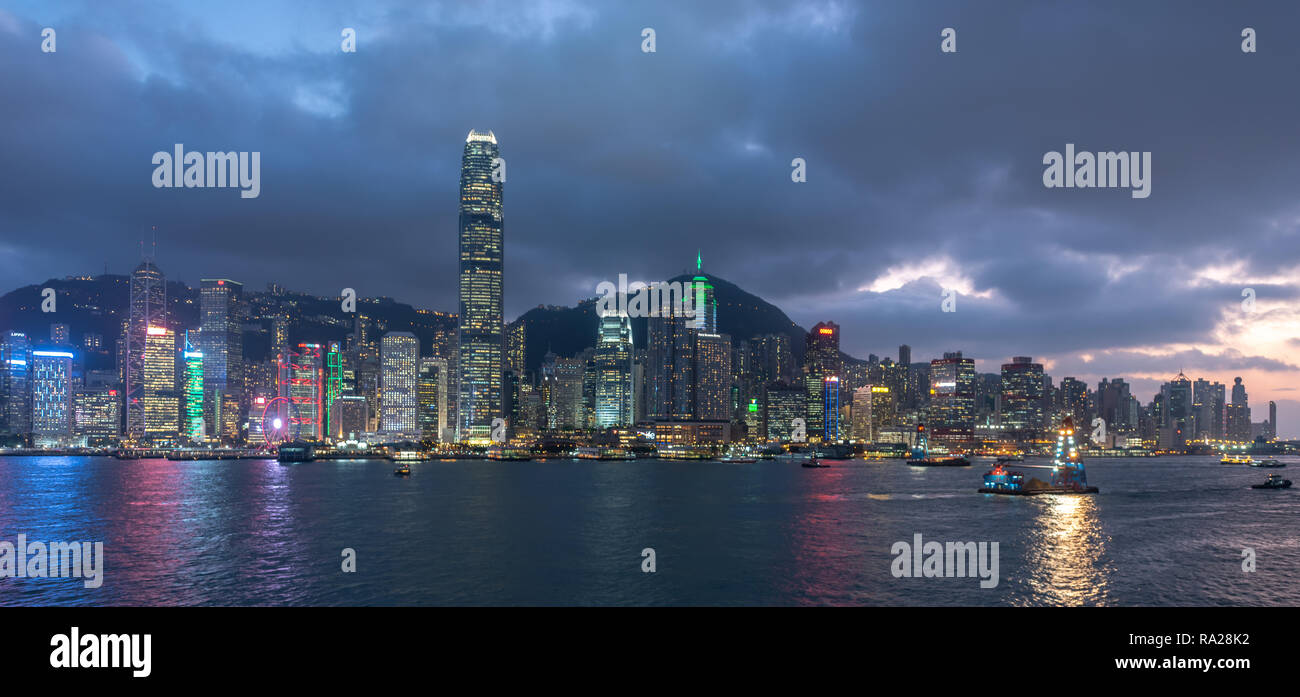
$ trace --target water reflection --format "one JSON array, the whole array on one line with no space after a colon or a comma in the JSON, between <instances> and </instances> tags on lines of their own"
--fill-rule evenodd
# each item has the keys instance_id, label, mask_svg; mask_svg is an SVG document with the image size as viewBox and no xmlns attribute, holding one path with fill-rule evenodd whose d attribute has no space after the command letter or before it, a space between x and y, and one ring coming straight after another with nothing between
<instances>
[{"instance_id":1,"label":"water reflection","mask_svg":"<svg viewBox=\"0 0 1300 697\"><path fill-rule=\"evenodd\" d=\"M1028 591L1027 596L1014 599L1016 605L1109 605L1110 579L1113 569L1108 559L1109 536L1105 534L1098 515L1096 496L1057 495L1034 497L1039 509L1028 525L1024 566L1024 578Z\"/></svg>"}]
</instances>

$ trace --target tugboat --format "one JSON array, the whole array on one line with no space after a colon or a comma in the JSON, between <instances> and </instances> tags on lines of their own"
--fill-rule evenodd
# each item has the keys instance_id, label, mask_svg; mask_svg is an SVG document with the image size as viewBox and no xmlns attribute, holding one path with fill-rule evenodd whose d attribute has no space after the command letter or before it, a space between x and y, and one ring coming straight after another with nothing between
<instances>
[{"instance_id":1,"label":"tugboat","mask_svg":"<svg viewBox=\"0 0 1300 697\"><path fill-rule=\"evenodd\" d=\"M1227 453L1221 458L1220 463L1226 465L1250 465L1254 462L1249 454L1235 454Z\"/></svg>"},{"instance_id":2,"label":"tugboat","mask_svg":"<svg viewBox=\"0 0 1300 697\"><path fill-rule=\"evenodd\" d=\"M1281 475L1277 474L1269 474L1265 482L1261 484L1251 485L1251 489L1283 489L1290 488L1292 484L1291 480L1282 479Z\"/></svg>"},{"instance_id":3,"label":"tugboat","mask_svg":"<svg viewBox=\"0 0 1300 697\"><path fill-rule=\"evenodd\" d=\"M918 424L917 429L919 441L917 447L913 449L910 457L906 461L909 466L935 466L960 467L969 466L971 463L969 459L963 455L933 456L929 454L928 441L925 432L924 424Z\"/></svg>"},{"instance_id":4,"label":"tugboat","mask_svg":"<svg viewBox=\"0 0 1300 697\"><path fill-rule=\"evenodd\" d=\"M1087 485L1085 469L1075 444L1072 418L1066 416L1059 431L1055 458L1052 465L1023 465L1024 467L1051 470L1048 483L1033 477L1026 483L1022 472L1008 470L1006 462L999 461L984 476L984 486L978 489L978 493L1011 495L1062 494L1090 494L1099 492L1099 488Z\"/></svg>"},{"instance_id":5,"label":"tugboat","mask_svg":"<svg viewBox=\"0 0 1300 697\"><path fill-rule=\"evenodd\" d=\"M1286 463L1283 463L1275 459L1263 459L1265 460L1255 461L1250 463L1250 466L1264 468L1282 468L1287 466Z\"/></svg>"},{"instance_id":6,"label":"tugboat","mask_svg":"<svg viewBox=\"0 0 1300 697\"><path fill-rule=\"evenodd\" d=\"M394 475L399 477L406 476L410 476L411 470L409 464L404 463L399 465L394 471Z\"/></svg>"}]
</instances>

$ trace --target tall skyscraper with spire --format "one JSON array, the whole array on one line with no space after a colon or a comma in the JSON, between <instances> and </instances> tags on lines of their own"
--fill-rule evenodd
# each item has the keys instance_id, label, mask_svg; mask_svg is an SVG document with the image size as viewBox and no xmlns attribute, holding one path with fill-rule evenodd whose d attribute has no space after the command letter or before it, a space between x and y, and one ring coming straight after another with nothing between
<instances>
[{"instance_id":1,"label":"tall skyscraper with spire","mask_svg":"<svg viewBox=\"0 0 1300 697\"><path fill-rule=\"evenodd\" d=\"M130 278L128 319L126 341L125 381L126 435L133 439L143 438L146 431L146 366L146 353L152 328L154 335L161 336L167 329L165 276L156 265L151 255L143 259Z\"/></svg>"},{"instance_id":2,"label":"tall skyscraper with spire","mask_svg":"<svg viewBox=\"0 0 1300 697\"><path fill-rule=\"evenodd\" d=\"M459 391L457 440L488 440L492 419L502 416L503 401L502 378L504 354L503 265L503 203L504 163L500 160L498 143L493 133L470 130L464 147L460 185L459 232L459 342L457 367Z\"/></svg>"}]
</instances>

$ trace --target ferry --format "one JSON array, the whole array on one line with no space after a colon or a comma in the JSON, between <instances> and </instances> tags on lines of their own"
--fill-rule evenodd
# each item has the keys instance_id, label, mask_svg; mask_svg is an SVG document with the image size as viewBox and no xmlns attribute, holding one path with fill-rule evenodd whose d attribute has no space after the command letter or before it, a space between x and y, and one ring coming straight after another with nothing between
<instances>
[{"instance_id":1,"label":"ferry","mask_svg":"<svg viewBox=\"0 0 1300 697\"><path fill-rule=\"evenodd\" d=\"M635 459L635 455L623 448L618 447L600 446L580 446L574 452L574 457L578 459L605 461L623 461Z\"/></svg>"},{"instance_id":2,"label":"ferry","mask_svg":"<svg viewBox=\"0 0 1300 697\"><path fill-rule=\"evenodd\" d=\"M1250 455L1246 454L1226 454L1221 458L1220 463L1226 465L1251 465L1253 461Z\"/></svg>"},{"instance_id":3,"label":"ferry","mask_svg":"<svg viewBox=\"0 0 1300 697\"><path fill-rule=\"evenodd\" d=\"M296 442L280 444L277 453L277 458L280 463L312 462L315 458L315 446L310 443Z\"/></svg>"},{"instance_id":4,"label":"ferry","mask_svg":"<svg viewBox=\"0 0 1300 697\"><path fill-rule=\"evenodd\" d=\"M741 455L726 455L718 459L719 462L733 464L749 464L756 463L759 459L752 457L748 457Z\"/></svg>"},{"instance_id":5,"label":"ferry","mask_svg":"<svg viewBox=\"0 0 1300 697\"><path fill-rule=\"evenodd\" d=\"M1269 474L1265 482L1261 484L1251 485L1251 489L1283 489L1290 488L1292 484L1291 480L1282 479L1281 475L1275 474Z\"/></svg>"},{"instance_id":6,"label":"ferry","mask_svg":"<svg viewBox=\"0 0 1300 697\"><path fill-rule=\"evenodd\" d=\"M429 454L427 451L415 450L395 450L390 454L388 459L392 461L405 463L410 462L422 462L429 459Z\"/></svg>"},{"instance_id":7,"label":"ferry","mask_svg":"<svg viewBox=\"0 0 1300 697\"><path fill-rule=\"evenodd\" d=\"M411 473L410 465L403 463L398 466L394 471L394 475L399 477L404 476L409 476Z\"/></svg>"},{"instance_id":8,"label":"ferry","mask_svg":"<svg viewBox=\"0 0 1300 697\"><path fill-rule=\"evenodd\" d=\"M971 461L963 455L953 455L944 457L938 456L914 457L907 460L907 464L913 466L956 467L963 467L971 465Z\"/></svg>"},{"instance_id":9,"label":"ferry","mask_svg":"<svg viewBox=\"0 0 1300 697\"><path fill-rule=\"evenodd\" d=\"M1264 459L1257 461L1251 462L1249 466L1264 468L1282 468L1287 466L1286 463L1283 463L1275 459Z\"/></svg>"},{"instance_id":10,"label":"ferry","mask_svg":"<svg viewBox=\"0 0 1300 697\"><path fill-rule=\"evenodd\" d=\"M497 461L531 461L533 458L530 448L498 446L489 447L486 455L487 459Z\"/></svg>"}]
</instances>

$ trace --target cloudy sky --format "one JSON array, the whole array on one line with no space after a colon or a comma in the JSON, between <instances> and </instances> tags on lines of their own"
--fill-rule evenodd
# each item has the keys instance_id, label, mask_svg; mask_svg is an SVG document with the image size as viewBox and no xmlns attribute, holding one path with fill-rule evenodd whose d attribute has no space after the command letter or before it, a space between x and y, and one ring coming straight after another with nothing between
<instances>
[{"instance_id":1,"label":"cloudy sky","mask_svg":"<svg viewBox=\"0 0 1300 697\"><path fill-rule=\"evenodd\" d=\"M506 159L507 316L541 303L570 304L620 273L650 281L680 273L701 249L707 269L777 304L805 327L825 318L842 323L845 349L894 357L898 343L910 343L917 361L960 348L989 372L1014 355L1036 356L1056 378L1128 377L1144 401L1169 377L1245 378L1258 422L1268 399L1278 400L1282 436L1300 436L1300 250L1299 5L1291 2L1146 2L753 0L360 2L74 2L7 0L0 7L0 162L0 270L9 288L75 273L126 272L138 261L138 242L157 225L159 265L174 279L229 276L258 288L270 280L326 296L348 287L436 309L455 310L457 168L469 129L493 129ZM155 189L151 156L177 143L189 149L261 152L261 196L244 200L232 189ZM1046 189L1043 156L1068 144L1087 151L1151 151L1151 197L1139 200L1120 189ZM940 53L944 27L957 30L957 53ZM341 52L342 28L357 30L357 52ZM57 52L40 51L43 27L56 29ZM1257 30L1258 52L1240 50L1245 26ZM791 160L807 161L807 182L791 182ZM958 290L956 312L940 311L944 288ZM656 30L656 53L641 51L645 27ZM1253 313L1242 308L1247 287L1256 293Z\"/></svg>"}]
</instances>

